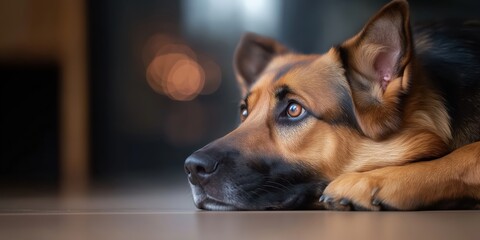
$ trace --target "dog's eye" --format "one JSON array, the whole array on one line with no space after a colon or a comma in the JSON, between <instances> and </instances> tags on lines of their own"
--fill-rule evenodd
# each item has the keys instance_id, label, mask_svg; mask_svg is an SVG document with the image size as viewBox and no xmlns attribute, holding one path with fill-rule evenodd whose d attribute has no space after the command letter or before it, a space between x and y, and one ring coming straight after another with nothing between
<instances>
[{"instance_id":1,"label":"dog's eye","mask_svg":"<svg viewBox=\"0 0 480 240\"><path fill-rule=\"evenodd\" d=\"M243 109L242 111L241 109L241 113L242 117L246 118L248 115L248 110L247 109Z\"/></svg>"},{"instance_id":2,"label":"dog's eye","mask_svg":"<svg viewBox=\"0 0 480 240\"><path fill-rule=\"evenodd\" d=\"M303 114L305 110L304 109L300 104L293 102L289 104L287 108L287 113L288 117L292 118L296 118L302 115L302 112Z\"/></svg>"},{"instance_id":3,"label":"dog's eye","mask_svg":"<svg viewBox=\"0 0 480 240\"><path fill-rule=\"evenodd\" d=\"M248 108L246 107L247 106L242 104L240 107L240 113L242 121L248 116L249 112L248 113Z\"/></svg>"}]
</instances>

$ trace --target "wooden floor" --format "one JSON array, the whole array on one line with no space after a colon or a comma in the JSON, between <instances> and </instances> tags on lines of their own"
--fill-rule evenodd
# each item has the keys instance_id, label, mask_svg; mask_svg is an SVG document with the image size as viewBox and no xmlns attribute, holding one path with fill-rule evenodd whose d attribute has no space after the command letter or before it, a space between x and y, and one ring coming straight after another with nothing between
<instances>
[{"instance_id":1,"label":"wooden floor","mask_svg":"<svg viewBox=\"0 0 480 240\"><path fill-rule=\"evenodd\" d=\"M480 240L480 211L408 212L384 212L380 213L360 212L294 211L248 212L211 212L199 211L194 208L188 187L185 182L175 184L139 187L135 185L116 187L106 186L95 189L83 196L64 196L57 194L32 192L15 192L0 196L0 239L43 239L47 240L64 239L202 239L383 239L463 239Z\"/></svg>"}]
</instances>

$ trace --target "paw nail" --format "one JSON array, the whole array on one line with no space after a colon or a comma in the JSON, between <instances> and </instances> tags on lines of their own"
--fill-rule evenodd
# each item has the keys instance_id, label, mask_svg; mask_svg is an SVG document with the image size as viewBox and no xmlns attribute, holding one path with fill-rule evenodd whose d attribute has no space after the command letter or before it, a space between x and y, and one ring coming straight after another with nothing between
<instances>
[{"instance_id":1,"label":"paw nail","mask_svg":"<svg viewBox=\"0 0 480 240\"><path fill-rule=\"evenodd\" d=\"M379 199L375 199L372 201L372 205L376 206L380 205L381 201Z\"/></svg>"},{"instance_id":2,"label":"paw nail","mask_svg":"<svg viewBox=\"0 0 480 240\"><path fill-rule=\"evenodd\" d=\"M328 203L332 203L334 200L332 197L326 196L324 202Z\"/></svg>"},{"instance_id":3,"label":"paw nail","mask_svg":"<svg viewBox=\"0 0 480 240\"><path fill-rule=\"evenodd\" d=\"M339 203L341 205L345 206L350 204L350 201L347 199L344 198L340 200Z\"/></svg>"},{"instance_id":4,"label":"paw nail","mask_svg":"<svg viewBox=\"0 0 480 240\"><path fill-rule=\"evenodd\" d=\"M322 194L320 198L319 197L319 202L323 202L325 198L324 194L323 196Z\"/></svg>"}]
</instances>

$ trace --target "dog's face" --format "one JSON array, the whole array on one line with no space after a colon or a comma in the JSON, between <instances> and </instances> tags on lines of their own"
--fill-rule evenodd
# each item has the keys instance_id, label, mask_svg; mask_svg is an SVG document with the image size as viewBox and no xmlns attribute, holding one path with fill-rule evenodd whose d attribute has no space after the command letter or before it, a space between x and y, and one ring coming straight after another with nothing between
<instances>
[{"instance_id":1,"label":"dog's face","mask_svg":"<svg viewBox=\"0 0 480 240\"><path fill-rule=\"evenodd\" d=\"M377 143L399 127L401 118L400 98L406 91L408 83L408 67L411 45L407 6L405 2L393 2L382 9L355 37L321 55L306 55L294 53L274 40L252 34L246 35L238 46L234 64L244 97L239 108L241 123L235 130L192 154L184 164L192 189L196 206L203 209L216 210L243 209L282 209L321 208L316 203L327 183L344 172L364 170L375 164L369 154L381 154L383 146Z\"/></svg>"},{"instance_id":2,"label":"dog's face","mask_svg":"<svg viewBox=\"0 0 480 240\"><path fill-rule=\"evenodd\" d=\"M347 83L340 64L333 59L334 53L321 56L305 56L293 54L284 54L273 59L249 90L239 107L242 122L239 127L224 137L199 150L189 157L186 164L197 205L199 208L214 209L220 206L243 209L288 208L311 207L306 205L318 197L327 180L333 178L341 170L331 166L342 166L338 162L344 161L349 153L345 151L345 135L357 135L351 126L352 105Z\"/></svg>"}]
</instances>

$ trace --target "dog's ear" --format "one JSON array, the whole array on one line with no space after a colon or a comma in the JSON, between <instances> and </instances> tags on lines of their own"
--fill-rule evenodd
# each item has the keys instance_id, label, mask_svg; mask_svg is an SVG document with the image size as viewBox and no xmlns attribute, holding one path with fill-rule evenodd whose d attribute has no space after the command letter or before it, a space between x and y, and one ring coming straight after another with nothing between
<instances>
[{"instance_id":1,"label":"dog's ear","mask_svg":"<svg viewBox=\"0 0 480 240\"><path fill-rule=\"evenodd\" d=\"M256 80L269 63L274 57L288 52L288 49L281 44L271 38L265 37L252 33L245 33L237 47L234 58L234 67L237 79L238 80L243 94L245 94L248 89Z\"/></svg>"},{"instance_id":2,"label":"dog's ear","mask_svg":"<svg viewBox=\"0 0 480 240\"><path fill-rule=\"evenodd\" d=\"M351 87L356 110L357 119L364 134L375 139L379 139L398 129L401 124L401 106L400 101L401 97L408 90L409 80L408 68L412 55L412 44L408 5L406 1L401 0L392 2L383 7L365 26L361 32L340 46L339 50Z\"/></svg>"}]
</instances>

